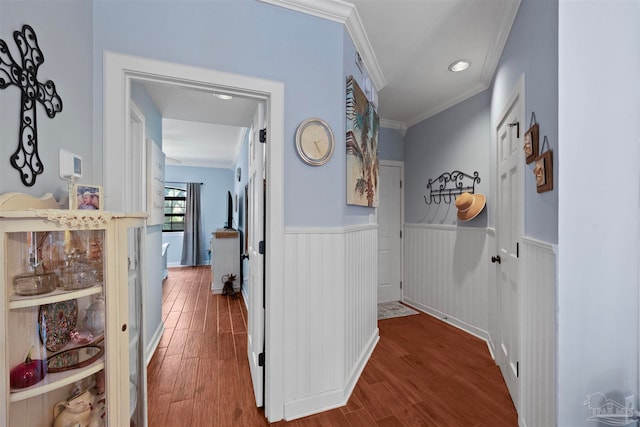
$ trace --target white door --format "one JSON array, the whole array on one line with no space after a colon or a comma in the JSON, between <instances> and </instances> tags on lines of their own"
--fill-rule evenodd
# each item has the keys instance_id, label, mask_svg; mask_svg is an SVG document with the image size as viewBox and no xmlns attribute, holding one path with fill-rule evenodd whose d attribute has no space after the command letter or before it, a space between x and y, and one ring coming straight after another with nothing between
<instances>
[{"instance_id":1,"label":"white door","mask_svg":"<svg viewBox=\"0 0 640 427\"><path fill-rule=\"evenodd\" d=\"M497 360L516 408L519 408L519 359L520 355L519 288L519 269L518 250L519 240L522 233L522 166L524 162L523 147L523 88L514 94L501 118L497 128L498 184L498 214L496 231L497 245L497 254L491 257L496 266L497 288L499 315L499 344L497 350Z\"/></svg>"},{"instance_id":2,"label":"white door","mask_svg":"<svg viewBox=\"0 0 640 427\"><path fill-rule=\"evenodd\" d=\"M402 294L401 286L402 274L401 243L402 221L402 206L401 189L402 169L400 165L387 165L381 164L379 171L379 206L377 210L378 228L378 303L401 300Z\"/></svg>"},{"instance_id":3,"label":"white door","mask_svg":"<svg viewBox=\"0 0 640 427\"><path fill-rule=\"evenodd\" d=\"M246 235L248 246L249 264L248 283L248 355L255 397L257 406L264 406L264 349L265 323L264 286L264 255L260 253L260 246L264 238L264 201L266 184L264 171L265 157L264 144L260 142L260 129L264 129L265 117L265 105L260 103L252 124L252 133L249 144L248 166L249 170L248 181L248 221Z\"/></svg>"}]
</instances>

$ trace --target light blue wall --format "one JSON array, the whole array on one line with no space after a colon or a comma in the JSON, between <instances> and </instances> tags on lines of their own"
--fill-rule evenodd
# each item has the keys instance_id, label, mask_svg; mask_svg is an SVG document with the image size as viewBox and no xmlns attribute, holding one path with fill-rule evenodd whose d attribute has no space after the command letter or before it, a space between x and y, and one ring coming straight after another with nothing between
<instances>
[{"instance_id":1,"label":"light blue wall","mask_svg":"<svg viewBox=\"0 0 640 427\"><path fill-rule=\"evenodd\" d=\"M338 142L336 153L344 152L345 79L342 58L345 31L343 25L252 0L230 1L168 1L151 3L143 1L114 2L106 1L96 2L94 6L95 128L95 138L100 141L102 132L102 51L107 50L285 82L285 140L270 142L284 145L285 201L285 224L300 226L339 226L345 223L363 222L366 218L348 216L343 212L345 171L343 156L337 155L325 166L313 168L302 164L294 149L294 134L299 123L309 117L322 117L335 129Z\"/></svg>"},{"instance_id":2,"label":"light blue wall","mask_svg":"<svg viewBox=\"0 0 640 427\"><path fill-rule=\"evenodd\" d=\"M202 182L201 193L201 233L200 237L201 251L201 258L203 262L209 260L208 251L212 232L219 228L224 228L226 222L227 202L227 191L233 191L233 182L234 172L229 169L195 167L167 165L165 169L165 182L168 186L173 182ZM168 263L172 265L180 264L182 253L182 242L174 240L177 234L182 235L182 233L163 233L163 243L168 242L172 243L168 250ZM175 235L169 239L168 235Z\"/></svg>"},{"instance_id":3,"label":"light blue wall","mask_svg":"<svg viewBox=\"0 0 640 427\"><path fill-rule=\"evenodd\" d=\"M605 424L585 420L594 414L584 403L587 395L598 392L624 406L626 396L634 395L634 406L638 409L639 285L640 152L640 82L637 75L640 64L640 1L596 2L559 1L559 139L561 143L562 161L558 163L560 183L558 270L558 426L588 426ZM592 194L594 202L585 204L587 196Z\"/></svg>"},{"instance_id":4,"label":"light blue wall","mask_svg":"<svg viewBox=\"0 0 640 427\"><path fill-rule=\"evenodd\" d=\"M145 137L154 141L154 143L160 147L162 147L162 116L157 107L141 82L133 81L131 85L131 98L142 111L145 117Z\"/></svg>"},{"instance_id":5,"label":"light blue wall","mask_svg":"<svg viewBox=\"0 0 640 427\"><path fill-rule=\"evenodd\" d=\"M383 128L381 127L379 131L379 158L383 160L404 161L404 138L402 134L399 130L390 128Z\"/></svg>"},{"instance_id":6,"label":"light blue wall","mask_svg":"<svg viewBox=\"0 0 640 427\"><path fill-rule=\"evenodd\" d=\"M525 73L525 125L520 128L528 129L532 111L539 122L540 145L544 136L548 136L549 145L553 152L553 161L556 166L561 160L558 137L558 1L523 0L521 4L496 72L491 90L491 124L496 123L514 87L521 75ZM557 226L558 214L558 168L554 166L554 191L537 193L532 163L523 167L525 194L525 220L524 229L525 235L550 243L558 243L558 230ZM492 143L495 148L495 129L492 129ZM495 154L492 158L492 171L495 172ZM496 177L492 172L491 184L495 185Z\"/></svg>"},{"instance_id":7,"label":"light blue wall","mask_svg":"<svg viewBox=\"0 0 640 427\"><path fill-rule=\"evenodd\" d=\"M477 171L481 180L475 187L475 192L485 194L489 200L491 195L490 171L490 93L485 91L409 128L405 136L405 222L410 223L443 224L458 224L454 202L427 205L423 199L430 194L426 186L430 178L435 180L443 173L458 170L472 176ZM463 225L468 226L487 226L488 211L492 208L490 203L479 216Z\"/></svg>"},{"instance_id":8,"label":"light blue wall","mask_svg":"<svg viewBox=\"0 0 640 427\"><path fill-rule=\"evenodd\" d=\"M8 162L18 145L20 110L20 90L13 85L0 91L0 193L14 191L39 196L51 191L58 200L68 200L68 182L59 178L59 150L62 148L80 155L84 161L84 176L80 182L90 184L101 184L101 175L95 172L93 164L95 148L92 144L92 86L92 3L85 1L69 1L59 2L22 0L18 1L2 0L2 12L0 16L0 38L6 42L14 60L20 62L21 58L13 37L13 32L21 29L24 24L29 24L34 29L45 61L38 69L38 81L52 80L63 103L63 110L52 119L47 116L43 107L39 104L36 109L38 136L38 149L44 168L43 174L39 175L34 186L28 188L22 184L18 172Z\"/></svg>"}]
</instances>

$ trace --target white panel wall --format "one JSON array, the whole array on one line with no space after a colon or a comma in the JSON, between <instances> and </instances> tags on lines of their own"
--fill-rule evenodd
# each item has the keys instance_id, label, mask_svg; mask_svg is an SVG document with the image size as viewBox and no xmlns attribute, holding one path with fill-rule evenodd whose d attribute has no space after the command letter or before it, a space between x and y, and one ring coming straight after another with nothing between
<instances>
[{"instance_id":1,"label":"white panel wall","mask_svg":"<svg viewBox=\"0 0 640 427\"><path fill-rule=\"evenodd\" d=\"M404 244L404 279L403 300L434 316L445 320L460 328L487 340L490 350L494 350L491 337L499 332L495 266L489 261L495 247L495 234L493 229L415 224L406 224ZM521 297L520 304L521 344L520 378L521 398L520 425L524 427L556 426L556 352L557 344L556 257L555 246L526 237L521 240Z\"/></svg>"},{"instance_id":2,"label":"white panel wall","mask_svg":"<svg viewBox=\"0 0 640 427\"><path fill-rule=\"evenodd\" d=\"M404 243L404 267L403 300L439 318L445 318L449 322L481 338L488 339L488 269L491 264L488 249L489 239L486 228L419 224L405 224Z\"/></svg>"},{"instance_id":3,"label":"white panel wall","mask_svg":"<svg viewBox=\"0 0 640 427\"><path fill-rule=\"evenodd\" d=\"M551 427L556 425L556 339L557 307L555 283L556 273L556 251L554 245L523 237L521 247L522 280L521 285L521 322L522 328L521 371L521 410L520 417L522 426L547 426Z\"/></svg>"},{"instance_id":4,"label":"white panel wall","mask_svg":"<svg viewBox=\"0 0 640 427\"><path fill-rule=\"evenodd\" d=\"M346 368L346 375L345 380L350 383L349 393L354 386L378 339L377 314L377 268L378 245L377 227L354 227L347 230L345 234L345 280L341 287L345 298L346 328L346 343L344 364Z\"/></svg>"},{"instance_id":5,"label":"white panel wall","mask_svg":"<svg viewBox=\"0 0 640 427\"><path fill-rule=\"evenodd\" d=\"M285 235L285 281L284 306L288 308L285 314L285 338L284 365L287 371L284 385L285 419L290 420L345 404L360 373L371 353L378 337L376 313L377 231L376 227L365 226L346 229L287 229Z\"/></svg>"}]
</instances>

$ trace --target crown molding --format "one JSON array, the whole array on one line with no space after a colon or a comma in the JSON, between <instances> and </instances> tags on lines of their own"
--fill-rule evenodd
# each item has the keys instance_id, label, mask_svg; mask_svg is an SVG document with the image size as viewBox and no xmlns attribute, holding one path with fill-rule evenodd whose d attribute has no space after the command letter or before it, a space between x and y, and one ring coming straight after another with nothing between
<instances>
[{"instance_id":1,"label":"crown molding","mask_svg":"<svg viewBox=\"0 0 640 427\"><path fill-rule=\"evenodd\" d=\"M357 50L361 57L373 84L378 92L388 84L383 74L358 13L354 5L341 0L259 0L259 1L336 22L344 24Z\"/></svg>"},{"instance_id":2,"label":"crown molding","mask_svg":"<svg viewBox=\"0 0 640 427\"><path fill-rule=\"evenodd\" d=\"M510 33L518 11L520 6L521 0L513 0L504 3L508 6L503 11L501 21L508 25L501 25L498 27L500 31L496 33L486 56L481 75L480 81L489 87L494 76Z\"/></svg>"},{"instance_id":3,"label":"crown molding","mask_svg":"<svg viewBox=\"0 0 640 427\"><path fill-rule=\"evenodd\" d=\"M385 119L380 119L379 124L380 127L398 130L401 134L403 136L405 135L407 130L407 126L402 122L393 120Z\"/></svg>"},{"instance_id":4,"label":"crown molding","mask_svg":"<svg viewBox=\"0 0 640 427\"><path fill-rule=\"evenodd\" d=\"M423 114L416 117L410 121L406 123L406 127L411 127L441 112L446 110L451 107L469 98L486 90L489 86L483 83L479 82L478 83L460 95L454 98L448 100Z\"/></svg>"}]
</instances>

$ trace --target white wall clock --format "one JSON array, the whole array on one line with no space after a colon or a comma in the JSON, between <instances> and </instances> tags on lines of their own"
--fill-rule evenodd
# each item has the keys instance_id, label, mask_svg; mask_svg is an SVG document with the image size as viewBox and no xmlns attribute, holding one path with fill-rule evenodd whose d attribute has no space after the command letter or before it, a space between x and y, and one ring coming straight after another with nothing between
<instances>
[{"instance_id":1,"label":"white wall clock","mask_svg":"<svg viewBox=\"0 0 640 427\"><path fill-rule=\"evenodd\" d=\"M299 155L304 162L310 165L317 166L322 165L328 162L332 156L335 144L334 135L329 125L324 120L317 118L310 118L305 120L298 126L295 137L296 148Z\"/></svg>"}]
</instances>

